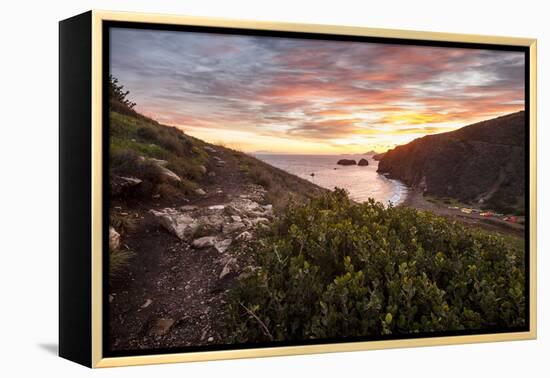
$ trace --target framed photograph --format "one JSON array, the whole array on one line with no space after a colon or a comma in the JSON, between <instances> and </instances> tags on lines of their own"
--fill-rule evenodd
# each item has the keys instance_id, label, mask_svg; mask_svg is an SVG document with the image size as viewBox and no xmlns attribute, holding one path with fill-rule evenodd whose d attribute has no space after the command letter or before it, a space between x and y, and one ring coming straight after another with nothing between
<instances>
[{"instance_id":1,"label":"framed photograph","mask_svg":"<svg viewBox=\"0 0 550 378\"><path fill-rule=\"evenodd\" d=\"M255 22L159 15L92 11L60 22L60 356L87 366L98 367L529 339L536 338L536 40L532 39L316 25Z\"/></svg>"}]
</instances>

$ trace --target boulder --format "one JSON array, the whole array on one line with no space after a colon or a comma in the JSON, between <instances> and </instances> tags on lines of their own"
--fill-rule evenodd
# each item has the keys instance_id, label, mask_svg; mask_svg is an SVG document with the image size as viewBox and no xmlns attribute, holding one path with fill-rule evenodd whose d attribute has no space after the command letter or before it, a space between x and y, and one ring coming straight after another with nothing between
<instances>
[{"instance_id":1,"label":"boulder","mask_svg":"<svg viewBox=\"0 0 550 378\"><path fill-rule=\"evenodd\" d=\"M161 167L165 167L168 163L168 161L160 159L152 158L146 158L144 156L142 160L146 160L145 159L156 164L157 165Z\"/></svg>"},{"instance_id":2,"label":"boulder","mask_svg":"<svg viewBox=\"0 0 550 378\"><path fill-rule=\"evenodd\" d=\"M164 228L175 235L180 239L185 240L192 236L199 226L200 225L198 221L187 213L182 213L170 208L167 208L159 211L151 210L150 211Z\"/></svg>"},{"instance_id":3,"label":"boulder","mask_svg":"<svg viewBox=\"0 0 550 378\"><path fill-rule=\"evenodd\" d=\"M142 183L142 180L134 177L129 177L115 176L110 179L110 194L113 196L119 196L124 195L128 193L140 184Z\"/></svg>"},{"instance_id":4,"label":"boulder","mask_svg":"<svg viewBox=\"0 0 550 378\"><path fill-rule=\"evenodd\" d=\"M359 166L368 166L369 164L367 159L366 159L363 158L359 160L358 165Z\"/></svg>"},{"instance_id":5,"label":"boulder","mask_svg":"<svg viewBox=\"0 0 550 378\"><path fill-rule=\"evenodd\" d=\"M212 147L208 146L204 146L203 149L204 150L211 153L215 153L218 151Z\"/></svg>"},{"instance_id":6,"label":"boulder","mask_svg":"<svg viewBox=\"0 0 550 378\"><path fill-rule=\"evenodd\" d=\"M139 158L142 160L146 160L153 163L159 168L162 175L169 179L173 181L180 182L181 178L174 172L167 168L166 169L166 165L169 163L165 160L164 160L153 158L146 158L142 156Z\"/></svg>"},{"instance_id":7,"label":"boulder","mask_svg":"<svg viewBox=\"0 0 550 378\"><path fill-rule=\"evenodd\" d=\"M236 216L241 216L243 212L236 207L232 205L229 205L224 208L226 214L231 216L235 215Z\"/></svg>"},{"instance_id":8,"label":"boulder","mask_svg":"<svg viewBox=\"0 0 550 378\"><path fill-rule=\"evenodd\" d=\"M181 178L175 173L167 168L160 166L159 166L161 173L167 178L173 181L180 182L181 180Z\"/></svg>"},{"instance_id":9,"label":"boulder","mask_svg":"<svg viewBox=\"0 0 550 378\"><path fill-rule=\"evenodd\" d=\"M199 218L199 222L202 226L206 226L217 230L221 230L221 227L226 221L223 216L222 216L218 214L212 214L207 216Z\"/></svg>"},{"instance_id":10,"label":"boulder","mask_svg":"<svg viewBox=\"0 0 550 378\"><path fill-rule=\"evenodd\" d=\"M352 165L356 165L358 163L355 160L351 159L341 159L336 163L339 165L348 166Z\"/></svg>"},{"instance_id":11,"label":"boulder","mask_svg":"<svg viewBox=\"0 0 550 378\"><path fill-rule=\"evenodd\" d=\"M118 250L120 246L120 235L111 225L109 228L109 250L112 251Z\"/></svg>"},{"instance_id":12,"label":"boulder","mask_svg":"<svg viewBox=\"0 0 550 378\"><path fill-rule=\"evenodd\" d=\"M214 247L215 243L216 240L214 236L206 236L193 240L192 245L194 248L199 249L203 249L207 248Z\"/></svg>"},{"instance_id":13,"label":"boulder","mask_svg":"<svg viewBox=\"0 0 550 378\"><path fill-rule=\"evenodd\" d=\"M229 275L229 274L235 272L238 267L236 258L232 258L227 261L227 262L222 269L222 270L219 276L219 279L222 279Z\"/></svg>"},{"instance_id":14,"label":"boulder","mask_svg":"<svg viewBox=\"0 0 550 378\"><path fill-rule=\"evenodd\" d=\"M207 193L201 188L197 188L195 191L196 194L199 195L204 195Z\"/></svg>"},{"instance_id":15,"label":"boulder","mask_svg":"<svg viewBox=\"0 0 550 378\"><path fill-rule=\"evenodd\" d=\"M234 233L240 231L246 227L244 223L242 222L234 222L232 223L224 223L222 227L223 233L225 234L229 234Z\"/></svg>"},{"instance_id":16,"label":"boulder","mask_svg":"<svg viewBox=\"0 0 550 378\"><path fill-rule=\"evenodd\" d=\"M236 237L236 240L245 241L250 241L252 238L252 234L250 232L246 231L244 231Z\"/></svg>"},{"instance_id":17,"label":"boulder","mask_svg":"<svg viewBox=\"0 0 550 378\"><path fill-rule=\"evenodd\" d=\"M226 252L227 248L228 249L232 242L232 239L228 238L220 241L216 241L214 244L214 248L221 254Z\"/></svg>"},{"instance_id":18,"label":"boulder","mask_svg":"<svg viewBox=\"0 0 550 378\"><path fill-rule=\"evenodd\" d=\"M251 221L252 225L256 225L260 223L264 224L269 223L269 219L268 219L264 217L259 217L257 218L251 219Z\"/></svg>"},{"instance_id":19,"label":"boulder","mask_svg":"<svg viewBox=\"0 0 550 378\"><path fill-rule=\"evenodd\" d=\"M206 174L207 172L207 170L205 166L203 165L199 165L198 167L199 171L203 174Z\"/></svg>"}]
</instances>

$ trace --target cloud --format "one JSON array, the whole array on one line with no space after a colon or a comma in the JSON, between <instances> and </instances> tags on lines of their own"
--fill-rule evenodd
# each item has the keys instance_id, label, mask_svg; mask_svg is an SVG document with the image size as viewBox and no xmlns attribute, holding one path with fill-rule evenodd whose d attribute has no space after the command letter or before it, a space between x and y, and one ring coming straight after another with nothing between
<instances>
[{"instance_id":1,"label":"cloud","mask_svg":"<svg viewBox=\"0 0 550 378\"><path fill-rule=\"evenodd\" d=\"M314 40L115 28L111 31L110 70L130 92L138 110L153 116L162 122L196 130L200 128L231 130L283 138L323 141L332 146L336 139L396 134L432 133L522 109L524 105L524 81L525 59L523 53L492 50Z\"/></svg>"}]
</instances>

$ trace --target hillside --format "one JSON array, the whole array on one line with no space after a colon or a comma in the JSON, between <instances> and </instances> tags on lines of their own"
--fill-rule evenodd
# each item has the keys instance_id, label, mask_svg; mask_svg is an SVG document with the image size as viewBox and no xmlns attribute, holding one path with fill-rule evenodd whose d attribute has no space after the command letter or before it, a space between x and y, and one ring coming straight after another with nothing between
<instances>
[{"instance_id":1,"label":"hillside","mask_svg":"<svg viewBox=\"0 0 550 378\"><path fill-rule=\"evenodd\" d=\"M248 184L260 185L266 189L266 200L276 208L283 208L291 198L301 201L324 190L313 184L265 163L245 153L220 146L210 144L188 135L176 128L163 125L137 113L110 111L110 176L112 200L144 205L171 203L175 201L188 201L213 195L204 190L208 186L225 186L233 191ZM139 184L134 187L128 178L139 180Z\"/></svg>"},{"instance_id":2,"label":"hillside","mask_svg":"<svg viewBox=\"0 0 550 378\"><path fill-rule=\"evenodd\" d=\"M427 136L415 140L405 145L398 146L384 154L379 163L378 172L402 181L427 195L443 198L450 198L503 212L523 214L524 210L525 180L525 112L521 111L515 113L467 126L455 131Z\"/></svg>"},{"instance_id":3,"label":"hillside","mask_svg":"<svg viewBox=\"0 0 550 378\"><path fill-rule=\"evenodd\" d=\"M269 165L247 154L218 145L213 145L188 135L176 128L163 125L134 111L132 102L112 94L110 110L109 127L110 222L109 227L109 308L111 333L109 341L113 350L149 348L170 345L199 345L217 343L223 336L224 328L219 323L227 310L224 301L225 292L246 269L250 263L246 256L239 256L238 251L268 225L289 202L302 203L326 191L313 184Z\"/></svg>"}]
</instances>

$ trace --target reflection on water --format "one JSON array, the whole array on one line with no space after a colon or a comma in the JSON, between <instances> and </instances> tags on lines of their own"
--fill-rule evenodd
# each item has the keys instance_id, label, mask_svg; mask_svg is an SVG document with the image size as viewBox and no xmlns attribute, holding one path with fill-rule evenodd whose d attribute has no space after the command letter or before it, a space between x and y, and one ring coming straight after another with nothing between
<instances>
[{"instance_id":1,"label":"reflection on water","mask_svg":"<svg viewBox=\"0 0 550 378\"><path fill-rule=\"evenodd\" d=\"M271 154L256 154L255 157L269 164L312 182L324 188L331 189L338 187L346 189L350 194L351 198L359 202L365 202L369 197L385 204L390 202L394 205L401 203L406 197L407 190L405 185L396 180L391 180L377 173L378 162L369 155L293 155ZM344 158L359 161L362 157L368 160L369 166L345 166L337 165L337 161Z\"/></svg>"}]
</instances>

